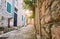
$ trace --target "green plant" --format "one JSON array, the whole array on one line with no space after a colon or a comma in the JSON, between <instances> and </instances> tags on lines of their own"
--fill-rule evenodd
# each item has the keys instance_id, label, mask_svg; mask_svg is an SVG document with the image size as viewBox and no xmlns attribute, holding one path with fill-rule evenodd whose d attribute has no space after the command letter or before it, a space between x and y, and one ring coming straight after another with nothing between
<instances>
[{"instance_id":1,"label":"green plant","mask_svg":"<svg viewBox=\"0 0 60 39\"><path fill-rule=\"evenodd\" d=\"M24 1L23 4L24 9L28 9L33 10L33 8L35 4L34 5L35 1L36 0L22 0Z\"/></svg>"},{"instance_id":2,"label":"green plant","mask_svg":"<svg viewBox=\"0 0 60 39\"><path fill-rule=\"evenodd\" d=\"M32 14L28 17L32 19L32 17L33 19L35 14L34 13L30 13Z\"/></svg>"},{"instance_id":3,"label":"green plant","mask_svg":"<svg viewBox=\"0 0 60 39\"><path fill-rule=\"evenodd\" d=\"M34 18L35 16L35 0L23 0L23 8L26 9L32 10L33 12L29 18Z\"/></svg>"}]
</instances>

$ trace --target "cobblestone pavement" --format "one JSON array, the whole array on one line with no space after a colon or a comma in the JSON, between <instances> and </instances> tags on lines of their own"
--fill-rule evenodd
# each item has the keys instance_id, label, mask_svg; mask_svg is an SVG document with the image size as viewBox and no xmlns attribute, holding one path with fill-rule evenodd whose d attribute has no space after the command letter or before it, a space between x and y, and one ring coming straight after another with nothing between
<instances>
[{"instance_id":1,"label":"cobblestone pavement","mask_svg":"<svg viewBox=\"0 0 60 39\"><path fill-rule=\"evenodd\" d=\"M5 36L9 37L6 39L35 39L34 30L33 26L31 25L26 26L28 27L23 27L20 29L12 31L4 35L3 34L3 38Z\"/></svg>"}]
</instances>

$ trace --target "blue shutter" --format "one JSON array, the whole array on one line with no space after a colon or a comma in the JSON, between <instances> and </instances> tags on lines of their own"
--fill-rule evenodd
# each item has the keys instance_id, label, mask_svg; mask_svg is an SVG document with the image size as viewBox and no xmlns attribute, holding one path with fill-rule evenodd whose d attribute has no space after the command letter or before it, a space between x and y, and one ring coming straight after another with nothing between
<instances>
[{"instance_id":1,"label":"blue shutter","mask_svg":"<svg viewBox=\"0 0 60 39\"><path fill-rule=\"evenodd\" d=\"M10 5L7 1L7 12L11 13L11 3Z\"/></svg>"},{"instance_id":2,"label":"blue shutter","mask_svg":"<svg viewBox=\"0 0 60 39\"><path fill-rule=\"evenodd\" d=\"M23 20L23 14L22 16L22 22Z\"/></svg>"}]
</instances>

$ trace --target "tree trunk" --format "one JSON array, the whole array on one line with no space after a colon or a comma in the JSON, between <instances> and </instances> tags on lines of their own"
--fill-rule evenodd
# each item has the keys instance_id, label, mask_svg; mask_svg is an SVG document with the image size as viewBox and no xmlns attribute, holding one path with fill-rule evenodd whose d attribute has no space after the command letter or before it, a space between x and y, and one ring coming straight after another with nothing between
<instances>
[{"instance_id":1,"label":"tree trunk","mask_svg":"<svg viewBox=\"0 0 60 39\"><path fill-rule=\"evenodd\" d=\"M35 21L35 6L33 10L34 16L34 22L35 34L35 38L37 39L37 31Z\"/></svg>"}]
</instances>

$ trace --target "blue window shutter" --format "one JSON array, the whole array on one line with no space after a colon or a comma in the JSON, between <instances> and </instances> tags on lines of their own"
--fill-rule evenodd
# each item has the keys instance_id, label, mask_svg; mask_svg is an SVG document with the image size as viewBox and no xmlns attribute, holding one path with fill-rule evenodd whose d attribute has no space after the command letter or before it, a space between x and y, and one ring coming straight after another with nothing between
<instances>
[{"instance_id":1,"label":"blue window shutter","mask_svg":"<svg viewBox=\"0 0 60 39\"><path fill-rule=\"evenodd\" d=\"M23 20L23 14L22 16L22 22Z\"/></svg>"},{"instance_id":2,"label":"blue window shutter","mask_svg":"<svg viewBox=\"0 0 60 39\"><path fill-rule=\"evenodd\" d=\"M10 5L7 1L7 12L11 13L11 3Z\"/></svg>"}]
</instances>

